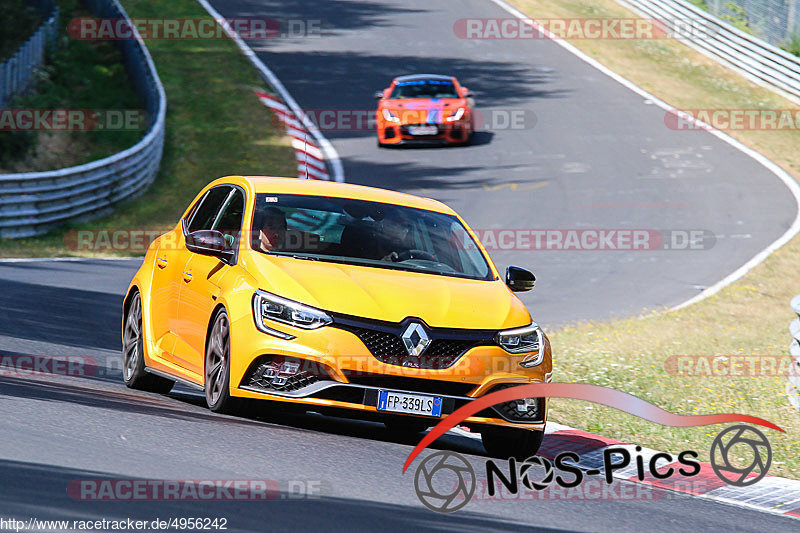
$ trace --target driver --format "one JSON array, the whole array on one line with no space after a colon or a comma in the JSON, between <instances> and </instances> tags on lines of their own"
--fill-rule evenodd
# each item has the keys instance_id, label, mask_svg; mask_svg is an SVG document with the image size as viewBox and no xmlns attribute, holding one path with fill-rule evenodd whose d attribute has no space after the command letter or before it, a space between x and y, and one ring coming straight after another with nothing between
<instances>
[{"instance_id":1,"label":"driver","mask_svg":"<svg viewBox=\"0 0 800 533\"><path fill-rule=\"evenodd\" d=\"M381 251L379 255L383 261L398 261L401 253L407 251L413 247L411 241L411 235L412 221L407 218L401 211L397 210L389 213L383 220L381 224L381 235L383 238L381 243Z\"/></svg>"},{"instance_id":2,"label":"driver","mask_svg":"<svg viewBox=\"0 0 800 533\"><path fill-rule=\"evenodd\" d=\"M286 241L287 224L285 216L282 211L274 207L268 207L264 209L262 217L262 227L259 232L258 239L258 246L261 251L268 252L280 249Z\"/></svg>"}]
</instances>

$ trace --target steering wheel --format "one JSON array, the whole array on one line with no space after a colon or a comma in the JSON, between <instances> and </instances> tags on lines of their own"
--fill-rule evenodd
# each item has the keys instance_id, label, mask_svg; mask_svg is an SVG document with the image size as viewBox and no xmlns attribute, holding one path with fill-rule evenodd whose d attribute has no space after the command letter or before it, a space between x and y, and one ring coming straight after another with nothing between
<instances>
[{"instance_id":1,"label":"steering wheel","mask_svg":"<svg viewBox=\"0 0 800 533\"><path fill-rule=\"evenodd\" d=\"M423 250L415 249L411 249L398 253L395 262L400 262L412 259L420 259L429 261L438 262L435 255Z\"/></svg>"}]
</instances>

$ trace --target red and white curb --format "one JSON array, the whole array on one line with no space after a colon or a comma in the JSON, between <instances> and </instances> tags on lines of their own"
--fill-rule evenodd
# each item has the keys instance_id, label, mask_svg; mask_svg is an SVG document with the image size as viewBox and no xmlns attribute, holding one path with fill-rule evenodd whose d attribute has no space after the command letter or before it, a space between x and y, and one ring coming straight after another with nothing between
<instances>
[{"instance_id":1,"label":"red and white curb","mask_svg":"<svg viewBox=\"0 0 800 533\"><path fill-rule=\"evenodd\" d=\"M294 112L289 109L280 99L273 95L257 90L256 94L261 101L274 112L284 125L287 133L292 140L292 145L295 150L298 166L298 177L322 180L330 180L322 150L316 143L312 135L298 119Z\"/></svg>"},{"instance_id":2,"label":"red and white curb","mask_svg":"<svg viewBox=\"0 0 800 533\"><path fill-rule=\"evenodd\" d=\"M732 486L719 479L708 462L701 462L700 473L690 478L676 477L665 479L656 479L648 474L642 481L638 479L636 462L631 460L631 465L613 473L614 478L630 482L644 484L701 498L764 512L800 519L800 481L768 475L753 485L745 487ZM603 469L603 451L611 446L629 448L632 456L642 456L646 465L650 458L659 451L642 447L640 452L634 451L637 446L548 421L545 432L546 436L537 455L553 460L558 454L568 451L575 452L581 459L577 466L584 470ZM449 432L474 439L481 438L478 434L463 430L457 427ZM670 466L676 469L683 465L677 462L659 464L659 470Z\"/></svg>"}]
</instances>

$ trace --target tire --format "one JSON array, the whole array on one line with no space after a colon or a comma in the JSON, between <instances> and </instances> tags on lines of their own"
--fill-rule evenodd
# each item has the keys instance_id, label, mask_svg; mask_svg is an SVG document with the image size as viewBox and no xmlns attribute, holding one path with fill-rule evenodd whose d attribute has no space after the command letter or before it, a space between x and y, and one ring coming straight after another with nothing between
<instances>
[{"instance_id":1,"label":"tire","mask_svg":"<svg viewBox=\"0 0 800 533\"><path fill-rule=\"evenodd\" d=\"M175 382L146 372L144 362L144 344L142 323L142 310L140 293L136 291L132 296L126 314L123 329L123 378L127 387L154 393L165 394L171 390Z\"/></svg>"},{"instance_id":2,"label":"tire","mask_svg":"<svg viewBox=\"0 0 800 533\"><path fill-rule=\"evenodd\" d=\"M213 321L207 344L204 367L204 387L207 406L213 413L232 414L238 410L241 402L230 396L230 324L227 313L223 307L216 315Z\"/></svg>"},{"instance_id":3,"label":"tire","mask_svg":"<svg viewBox=\"0 0 800 533\"><path fill-rule=\"evenodd\" d=\"M513 457L519 460L523 460L535 455L538 451L543 440L544 435L544 431L497 427L485 428L481 433L482 442L487 453L492 457L500 459L506 459Z\"/></svg>"},{"instance_id":4,"label":"tire","mask_svg":"<svg viewBox=\"0 0 800 533\"><path fill-rule=\"evenodd\" d=\"M389 432L395 435L402 436L416 435L424 431L428 428L436 424L436 422L414 417L396 416L383 419L383 423Z\"/></svg>"}]
</instances>

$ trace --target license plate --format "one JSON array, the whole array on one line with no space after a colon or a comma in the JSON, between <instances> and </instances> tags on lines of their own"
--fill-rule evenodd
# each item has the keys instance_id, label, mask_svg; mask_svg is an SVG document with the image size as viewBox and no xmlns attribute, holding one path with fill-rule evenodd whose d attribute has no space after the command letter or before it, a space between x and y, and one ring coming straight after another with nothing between
<instances>
[{"instance_id":1,"label":"license plate","mask_svg":"<svg viewBox=\"0 0 800 533\"><path fill-rule=\"evenodd\" d=\"M442 398L438 397L398 392L380 390L378 396L377 411L383 411L422 415L434 417L440 417L442 410Z\"/></svg>"},{"instance_id":2,"label":"license plate","mask_svg":"<svg viewBox=\"0 0 800 533\"><path fill-rule=\"evenodd\" d=\"M410 126L408 130L410 135L421 135L419 136L428 135L434 135L438 134L438 128L435 126Z\"/></svg>"}]
</instances>

